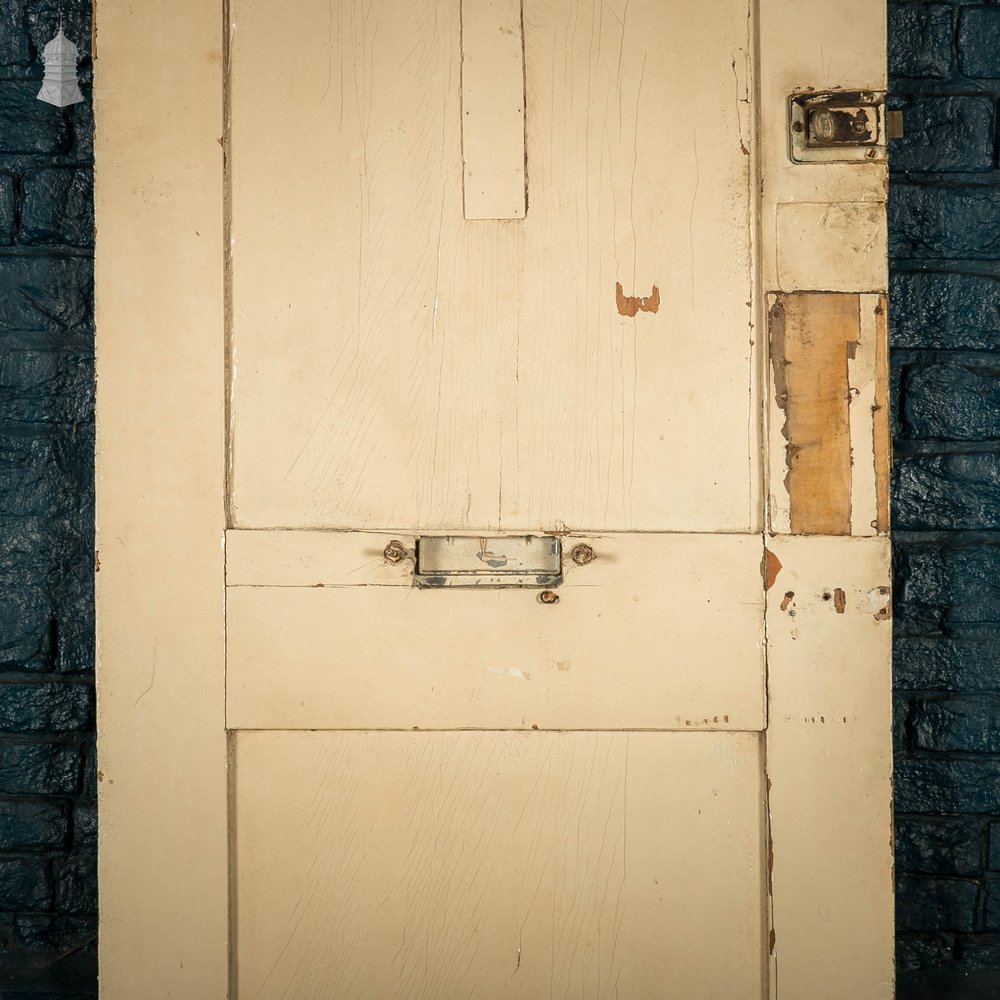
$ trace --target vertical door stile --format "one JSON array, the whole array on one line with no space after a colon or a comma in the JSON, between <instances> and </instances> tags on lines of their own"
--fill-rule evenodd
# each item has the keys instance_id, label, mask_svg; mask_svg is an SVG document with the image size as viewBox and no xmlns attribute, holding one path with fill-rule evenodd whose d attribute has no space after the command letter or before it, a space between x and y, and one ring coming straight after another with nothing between
<instances>
[{"instance_id":1,"label":"vertical door stile","mask_svg":"<svg viewBox=\"0 0 1000 1000\"><path fill-rule=\"evenodd\" d=\"M228 857L224 602L225 462L223 240L222 16L218 6L193 0L154 0L132 7L99 0L95 14L101 45L95 65L97 416L96 478L97 624L100 984L101 1000L219 1000L228 994ZM171 55L150 69L151 47Z\"/></svg>"},{"instance_id":2,"label":"vertical door stile","mask_svg":"<svg viewBox=\"0 0 1000 1000\"><path fill-rule=\"evenodd\" d=\"M877 4L845 11L818 3L760 0L762 163L761 263L769 326L766 630L768 685L766 752L771 929L769 943L770 994L778 1000L806 996L820 1000L893 996L891 792L890 618L888 519L888 417L886 405L886 170L884 134L868 126L885 110L885 9ZM825 110L826 103L870 143L866 149L804 149L835 116L811 122L800 107Z\"/></svg>"}]
</instances>

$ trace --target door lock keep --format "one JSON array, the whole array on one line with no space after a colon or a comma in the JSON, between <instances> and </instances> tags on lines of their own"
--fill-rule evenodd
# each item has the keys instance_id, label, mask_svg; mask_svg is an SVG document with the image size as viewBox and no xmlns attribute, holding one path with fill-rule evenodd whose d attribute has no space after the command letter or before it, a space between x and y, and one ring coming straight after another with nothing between
<instances>
[{"instance_id":1,"label":"door lock keep","mask_svg":"<svg viewBox=\"0 0 1000 1000\"><path fill-rule=\"evenodd\" d=\"M834 91L822 93L813 92L796 94L789 99L790 155L794 162L842 162L884 160L886 151L887 118L883 93Z\"/></svg>"}]
</instances>

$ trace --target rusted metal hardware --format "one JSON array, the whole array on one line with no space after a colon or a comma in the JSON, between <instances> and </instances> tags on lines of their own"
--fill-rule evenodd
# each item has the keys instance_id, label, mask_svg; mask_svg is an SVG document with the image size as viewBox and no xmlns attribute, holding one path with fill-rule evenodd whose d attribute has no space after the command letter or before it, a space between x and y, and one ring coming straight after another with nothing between
<instances>
[{"instance_id":1,"label":"rusted metal hardware","mask_svg":"<svg viewBox=\"0 0 1000 1000\"><path fill-rule=\"evenodd\" d=\"M540 603L550 605L557 604L561 598L559 596L555 591L546 589L540 592L538 599Z\"/></svg>"},{"instance_id":2,"label":"rusted metal hardware","mask_svg":"<svg viewBox=\"0 0 1000 1000\"><path fill-rule=\"evenodd\" d=\"M790 154L793 161L802 163L819 162L846 162L885 159L887 133L887 117L883 93L854 91L806 92L792 95L789 101Z\"/></svg>"},{"instance_id":3,"label":"rusted metal hardware","mask_svg":"<svg viewBox=\"0 0 1000 1000\"><path fill-rule=\"evenodd\" d=\"M571 552L571 557L574 563L579 566L583 566L588 564L593 561L595 557L595 552L589 544L581 543L574 546Z\"/></svg>"},{"instance_id":4,"label":"rusted metal hardware","mask_svg":"<svg viewBox=\"0 0 1000 1000\"><path fill-rule=\"evenodd\" d=\"M386 546L383 552L383 556L388 563L397 564L406 558L407 551L404 545L398 540L392 540Z\"/></svg>"}]
</instances>

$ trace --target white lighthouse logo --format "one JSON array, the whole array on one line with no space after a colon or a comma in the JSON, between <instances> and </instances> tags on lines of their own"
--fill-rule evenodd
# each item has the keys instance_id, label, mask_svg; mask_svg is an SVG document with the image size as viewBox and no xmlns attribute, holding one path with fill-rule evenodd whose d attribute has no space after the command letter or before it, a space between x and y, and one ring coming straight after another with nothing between
<instances>
[{"instance_id":1,"label":"white lighthouse logo","mask_svg":"<svg viewBox=\"0 0 1000 1000\"><path fill-rule=\"evenodd\" d=\"M57 35L45 45L42 56L44 67L44 74L42 86L37 96L37 99L59 107L65 107L85 100L78 85L77 72L78 49L76 45L64 35L61 23Z\"/></svg>"}]
</instances>

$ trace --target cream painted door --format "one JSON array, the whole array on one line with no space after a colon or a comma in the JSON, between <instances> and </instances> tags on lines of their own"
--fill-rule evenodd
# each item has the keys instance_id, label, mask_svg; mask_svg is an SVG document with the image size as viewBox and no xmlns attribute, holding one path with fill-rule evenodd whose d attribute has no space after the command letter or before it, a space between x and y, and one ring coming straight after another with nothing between
<instances>
[{"instance_id":1,"label":"cream painted door","mask_svg":"<svg viewBox=\"0 0 1000 1000\"><path fill-rule=\"evenodd\" d=\"M884 38L882 13L857 1L848 13L813 0L405 0L230 0L224 11L184 0L135 8L99 3L98 118L99 556L102 997L226 998L840 998L891 997L888 650Z\"/></svg>"}]
</instances>

